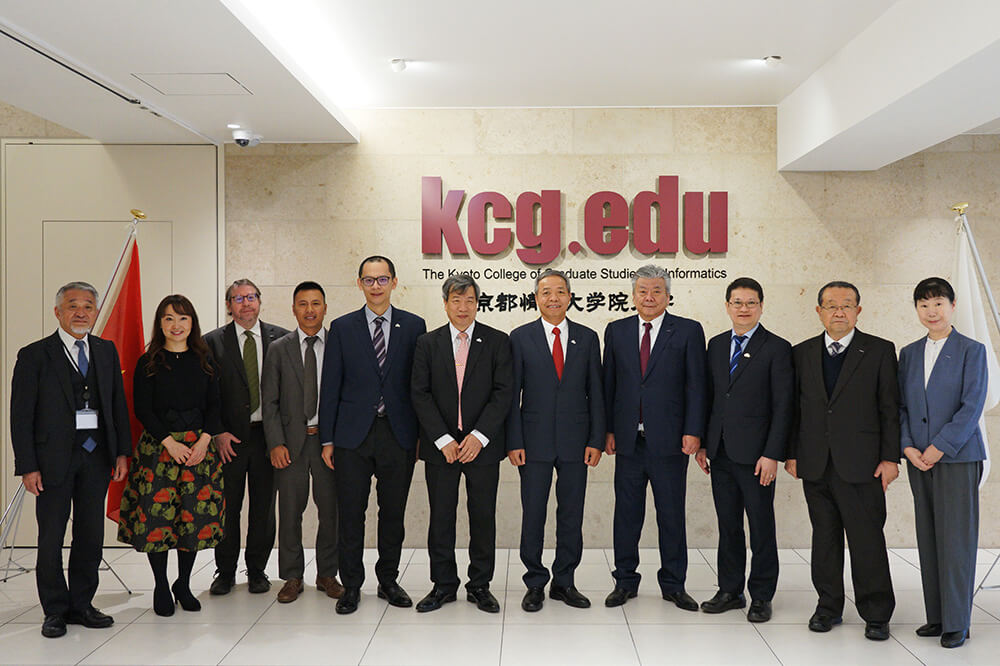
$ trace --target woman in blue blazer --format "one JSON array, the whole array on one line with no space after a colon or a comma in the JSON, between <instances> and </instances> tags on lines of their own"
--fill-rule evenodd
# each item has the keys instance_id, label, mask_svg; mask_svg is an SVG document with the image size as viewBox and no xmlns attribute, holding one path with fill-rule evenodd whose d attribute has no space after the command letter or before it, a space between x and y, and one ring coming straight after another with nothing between
<instances>
[{"instance_id":1,"label":"woman in blue blazer","mask_svg":"<svg viewBox=\"0 0 1000 666\"><path fill-rule=\"evenodd\" d=\"M908 460L908 476L915 503L915 521L927 623L915 630L919 636L939 636L942 647L960 647L969 636L979 525L979 504L978 489L986 453L979 425L987 392L987 365L984 345L957 332L950 323L955 309L955 295L952 286L942 278L928 278L919 282L913 293L918 319L929 331L927 336L901 349L899 363L901 403L901 451Z\"/></svg>"}]
</instances>

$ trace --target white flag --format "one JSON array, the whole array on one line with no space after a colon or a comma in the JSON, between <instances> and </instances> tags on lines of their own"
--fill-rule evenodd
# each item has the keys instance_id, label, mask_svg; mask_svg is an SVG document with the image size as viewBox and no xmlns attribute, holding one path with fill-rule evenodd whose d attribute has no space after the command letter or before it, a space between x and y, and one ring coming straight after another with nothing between
<instances>
[{"instance_id":1,"label":"white flag","mask_svg":"<svg viewBox=\"0 0 1000 666\"><path fill-rule=\"evenodd\" d=\"M983 415L980 420L980 427L984 442L987 458L985 462L980 487L986 482L990 469L990 449L985 424L985 413L1000 403L1000 365L990 339L986 306L980 288L970 242L960 218L956 242L956 259L952 277L952 281L956 294L957 307L953 321L955 328L965 335L983 343L986 348L988 373L988 388Z\"/></svg>"}]
</instances>

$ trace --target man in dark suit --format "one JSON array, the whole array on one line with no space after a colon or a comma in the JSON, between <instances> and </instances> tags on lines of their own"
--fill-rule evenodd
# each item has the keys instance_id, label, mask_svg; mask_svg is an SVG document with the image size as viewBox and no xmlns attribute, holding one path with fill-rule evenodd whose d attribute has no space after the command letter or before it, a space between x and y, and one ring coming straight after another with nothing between
<instances>
[{"instance_id":1,"label":"man in dark suit","mask_svg":"<svg viewBox=\"0 0 1000 666\"><path fill-rule=\"evenodd\" d=\"M281 603L294 602L302 591L305 562L302 541L302 515L308 503L311 477L313 498L316 504L319 522L316 539L316 587L332 598L339 599L344 589L338 581L337 512L335 474L322 460L319 436L318 400L322 365L327 338L323 323L327 309L324 290L317 282L305 281L294 287L292 310L299 328L274 342L265 361L261 384L264 428L278 496L278 514L279 576L285 582L276 599Z\"/></svg>"},{"instance_id":2,"label":"man in dark suit","mask_svg":"<svg viewBox=\"0 0 1000 666\"><path fill-rule=\"evenodd\" d=\"M507 456L520 472L522 512L520 556L527 570L522 579L528 588L521 605L526 612L540 611L544 601L544 588L551 575L541 562L545 523L553 470L557 470L556 553L552 568L550 597L573 607L588 608L591 602L575 588L574 573L582 558L584 502L588 467L599 464L606 430L598 336L593 330L565 318L572 294L565 273L551 269L541 272L535 281L535 300L542 317L511 332L514 398L507 423Z\"/></svg>"},{"instance_id":3,"label":"man in dark suit","mask_svg":"<svg viewBox=\"0 0 1000 666\"><path fill-rule=\"evenodd\" d=\"M495 569L496 504L500 461L505 455L504 422L511 405L512 387L510 343L507 334L475 321L480 289L469 275L455 275L445 280L442 290L449 323L419 338L415 352L412 380L412 398L421 426L420 458L424 460L430 507L428 538L432 589L416 606L419 613L438 609L446 602L455 601L459 580L455 555L457 505L461 478L465 474L470 532L468 580L466 586L468 600L487 612L499 612L499 604L488 588Z\"/></svg>"},{"instance_id":4,"label":"man in dark suit","mask_svg":"<svg viewBox=\"0 0 1000 666\"><path fill-rule=\"evenodd\" d=\"M772 616L771 602L777 586L778 560L774 508L774 490L778 461L784 460L792 416L794 377L790 344L759 324L763 309L763 288L755 279L743 277L732 282L726 290L726 310L734 327L710 339L708 347L709 420L706 439L696 458L701 468L711 475L712 492L719 525L718 566L718 594L701 604L703 612L714 613L745 607L744 585L749 589L752 601L747 617L750 622L767 622ZM749 523L752 556L749 582L746 577L744 512Z\"/></svg>"},{"instance_id":5,"label":"man in dark suit","mask_svg":"<svg viewBox=\"0 0 1000 666\"><path fill-rule=\"evenodd\" d=\"M60 326L56 332L19 350L11 386L11 436L15 457L15 475L21 476L24 488L35 496L38 541L36 581L44 618L41 634L49 639L65 635L67 622L93 628L111 627L114 619L93 607L92 602L98 586L98 569L102 558L104 502L110 480L120 481L126 477L131 450L129 418L118 354L113 343L89 334L97 315L97 290L86 282L71 282L58 290L54 312ZM63 573L62 546L71 509L74 523L68 571L69 586Z\"/></svg>"},{"instance_id":6,"label":"man in dark suit","mask_svg":"<svg viewBox=\"0 0 1000 666\"><path fill-rule=\"evenodd\" d=\"M845 599L843 577L845 531L850 552L857 610L866 623L865 637L875 641L889 638L889 622L895 606L884 533L886 514L885 489L897 477L900 452L899 402L896 353L892 342L863 333L855 328L861 309L858 288L847 282L834 281L819 289L817 312L826 332L797 344L793 350L796 375L796 419L790 439L786 469L794 478L801 478L813 530L811 566L813 582L819 596L816 610L808 623L811 631L825 632L841 622Z\"/></svg>"},{"instance_id":7,"label":"man in dark suit","mask_svg":"<svg viewBox=\"0 0 1000 666\"><path fill-rule=\"evenodd\" d=\"M645 513L647 485L651 485L657 514L661 565L657 577L663 598L684 610L697 611L699 606L684 589L687 566L685 511L687 457L698 451L705 426L706 395L704 331L698 322L668 314L670 279L665 270L649 264L638 269L633 279L633 301L639 314L609 323L605 332L604 359L604 382L607 436L605 450L610 455L616 454L614 527L615 587L605 600L606 607L620 606L636 595L640 581L638 545Z\"/></svg>"},{"instance_id":8,"label":"man in dark suit","mask_svg":"<svg viewBox=\"0 0 1000 666\"><path fill-rule=\"evenodd\" d=\"M395 607L412 607L412 600L397 582L404 532L404 514L417 451L417 419L410 400L410 379L417 338L427 330L423 318L391 306L391 294L398 282L392 261L382 255L365 258L359 266L357 283L367 302L361 309L333 320L326 341L320 398L320 437L323 461L335 472L339 520L339 562L344 591L335 608L340 615L356 612L364 579L365 517L373 474L377 480L378 528L377 595Z\"/></svg>"},{"instance_id":9,"label":"man in dark suit","mask_svg":"<svg viewBox=\"0 0 1000 666\"><path fill-rule=\"evenodd\" d=\"M226 509L223 541L215 549L216 575L210 588L212 595L227 595L234 585L241 541L241 515L245 493L249 484L249 506L247 518L247 535L244 559L247 567L248 589L251 593L265 593L271 588L264 570L276 539L274 471L268 456L264 433L260 394L260 375L271 343L287 333L286 329L259 320L261 298L259 289L248 279L238 279L230 285L225 294L227 311L232 318L231 322L206 334L204 338L221 370L220 382L224 431L214 438L222 460Z\"/></svg>"}]
</instances>

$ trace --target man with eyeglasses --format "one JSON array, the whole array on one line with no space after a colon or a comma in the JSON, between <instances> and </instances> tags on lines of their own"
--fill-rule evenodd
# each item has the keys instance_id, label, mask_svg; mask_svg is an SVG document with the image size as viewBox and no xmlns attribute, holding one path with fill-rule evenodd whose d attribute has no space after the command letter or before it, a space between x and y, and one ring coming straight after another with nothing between
<instances>
[{"instance_id":1,"label":"man with eyeglasses","mask_svg":"<svg viewBox=\"0 0 1000 666\"><path fill-rule=\"evenodd\" d=\"M227 312L233 321L206 334L204 338L221 370L220 379L223 424L226 430L214 438L222 461L226 511L223 540L215 549L216 575L210 587L211 595L227 595L234 586L241 542L241 516L245 494L249 486L246 547L244 557L247 570L249 592L257 594L266 592L271 588L265 570L276 536L274 473L268 454L264 433L259 380L270 343L290 332L283 328L259 320L261 298L259 289L251 280L244 278L235 281L227 288L225 296Z\"/></svg>"},{"instance_id":2,"label":"man with eyeglasses","mask_svg":"<svg viewBox=\"0 0 1000 666\"><path fill-rule=\"evenodd\" d=\"M767 330L760 322L763 311L763 288L756 280L742 276L731 283L726 290L726 311L733 324L732 328L712 338L708 345L709 421L705 440L695 459L704 472L711 475L712 492L719 525L718 566L718 591L713 598L700 604L703 612L716 613L746 607L744 587L748 588L752 601L746 618L752 622L767 622L772 616L771 602L775 593L779 569L774 510L775 479L778 462L784 459L791 422L794 379L791 346L787 341ZM749 524L752 556L749 580L746 575L744 512Z\"/></svg>"},{"instance_id":3,"label":"man with eyeglasses","mask_svg":"<svg viewBox=\"0 0 1000 666\"><path fill-rule=\"evenodd\" d=\"M895 606L884 533L886 514L885 490L898 475L900 448L899 404L896 355L893 343L855 329L861 309L858 288L847 282L833 281L819 290L817 312L826 332L793 347L796 376L795 415L785 467L794 478L801 478L813 530L811 565L813 583L818 593L817 607L808 624L810 631L824 632L841 623L845 598L843 575L845 531L850 554L856 608L866 623L865 638L885 641L889 636L889 622Z\"/></svg>"},{"instance_id":4,"label":"man with eyeglasses","mask_svg":"<svg viewBox=\"0 0 1000 666\"><path fill-rule=\"evenodd\" d=\"M424 319L391 305L391 295L398 283L393 262L384 256L370 256L359 265L357 283L367 302L361 309L339 317L330 326L324 354L319 407L319 432L324 463L334 470L339 510L339 565L344 591L336 605L338 615L356 612L365 575L363 559L366 515L372 475L376 478L378 509L378 560L374 568L378 581L377 596L398 607L411 607L413 602L397 581L404 533L404 513L415 462L418 435L416 415L410 401L410 378L417 338L427 331Z\"/></svg>"}]
</instances>

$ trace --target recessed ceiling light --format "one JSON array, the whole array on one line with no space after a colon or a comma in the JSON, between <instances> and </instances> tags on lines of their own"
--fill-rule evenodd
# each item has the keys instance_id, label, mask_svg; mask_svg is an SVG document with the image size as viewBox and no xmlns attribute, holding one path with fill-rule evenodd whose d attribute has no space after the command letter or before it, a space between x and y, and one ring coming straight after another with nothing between
<instances>
[{"instance_id":1,"label":"recessed ceiling light","mask_svg":"<svg viewBox=\"0 0 1000 666\"><path fill-rule=\"evenodd\" d=\"M226 125L228 129L240 129L242 125L233 123L230 123Z\"/></svg>"},{"instance_id":2,"label":"recessed ceiling light","mask_svg":"<svg viewBox=\"0 0 1000 666\"><path fill-rule=\"evenodd\" d=\"M390 61L390 67L394 72L399 73L405 70L407 66L406 60L401 58L395 58Z\"/></svg>"},{"instance_id":3,"label":"recessed ceiling light","mask_svg":"<svg viewBox=\"0 0 1000 666\"><path fill-rule=\"evenodd\" d=\"M781 64L782 60L782 56L778 55L770 55L763 58L764 63L771 67L775 67Z\"/></svg>"}]
</instances>

